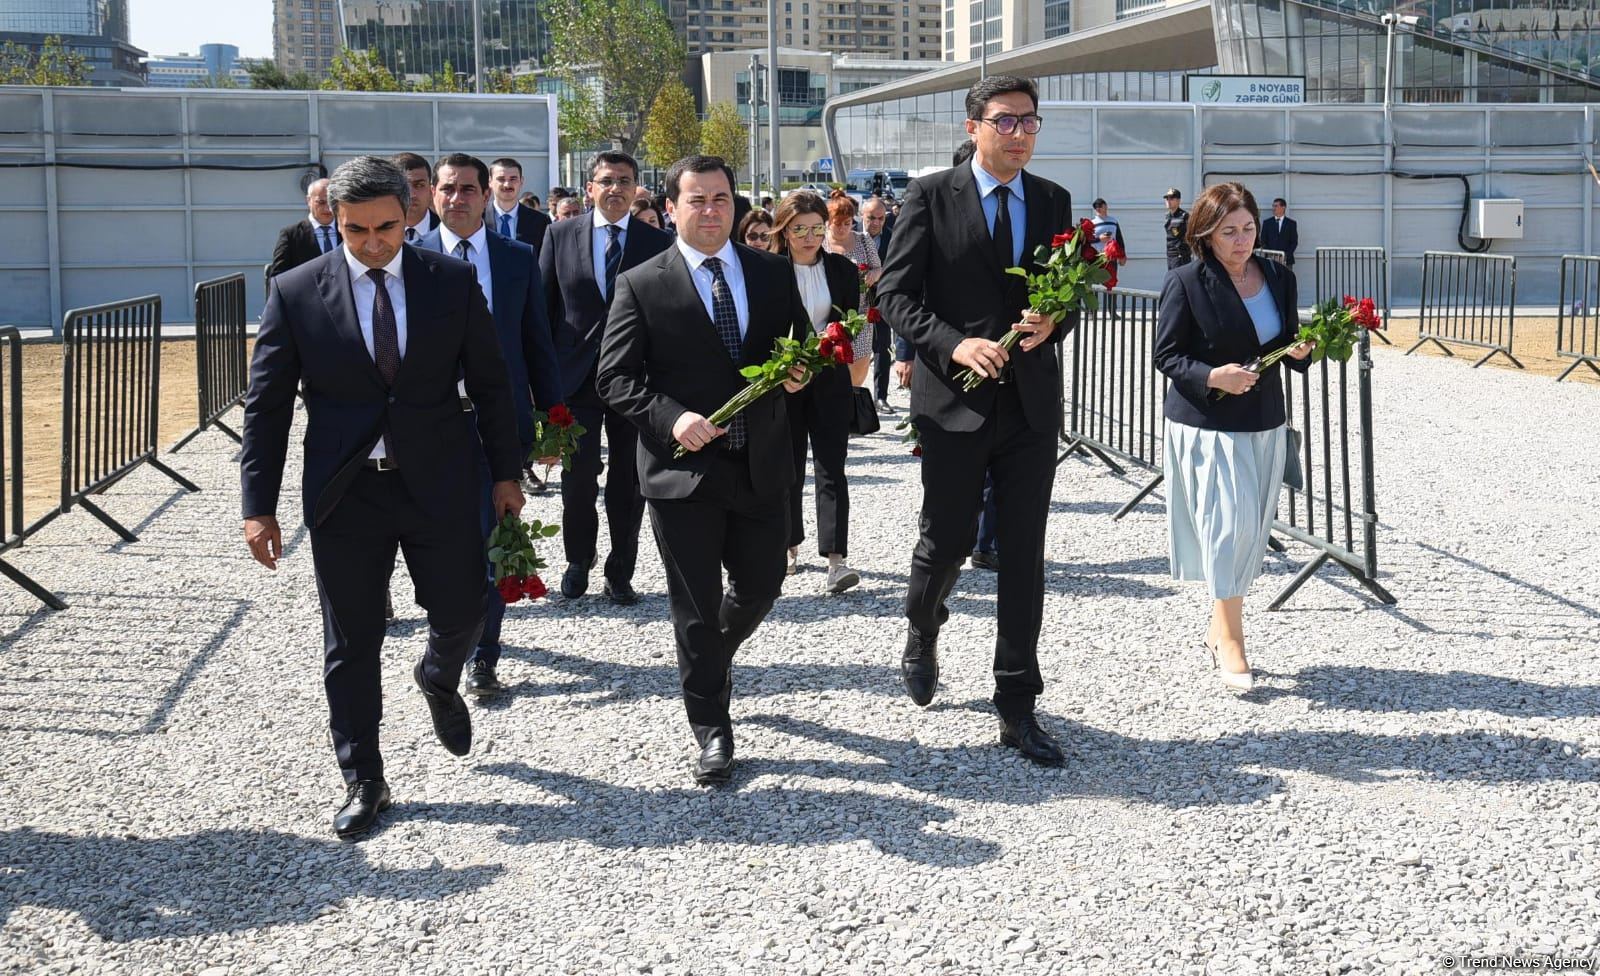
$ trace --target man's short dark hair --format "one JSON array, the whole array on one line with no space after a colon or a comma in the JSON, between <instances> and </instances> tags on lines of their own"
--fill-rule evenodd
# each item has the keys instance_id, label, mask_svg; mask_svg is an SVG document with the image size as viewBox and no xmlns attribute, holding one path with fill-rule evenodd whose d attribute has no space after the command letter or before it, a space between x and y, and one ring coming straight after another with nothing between
<instances>
[{"instance_id":1,"label":"man's short dark hair","mask_svg":"<svg viewBox=\"0 0 1600 976\"><path fill-rule=\"evenodd\" d=\"M1278 197L1273 199L1273 205L1277 206L1281 205L1286 207L1286 201L1283 197Z\"/></svg>"},{"instance_id":2,"label":"man's short dark hair","mask_svg":"<svg viewBox=\"0 0 1600 976\"><path fill-rule=\"evenodd\" d=\"M1107 201L1103 198L1096 198L1091 205L1092 208L1099 208L1107 205Z\"/></svg>"},{"instance_id":3,"label":"man's short dark hair","mask_svg":"<svg viewBox=\"0 0 1600 976\"><path fill-rule=\"evenodd\" d=\"M998 96L1015 92L1025 93L1031 98L1036 113L1039 99L1036 84L1032 80L1016 76L1006 75L991 75L974 84L969 90L964 101L968 119L981 119L988 102Z\"/></svg>"},{"instance_id":4,"label":"man's short dark hair","mask_svg":"<svg viewBox=\"0 0 1600 976\"><path fill-rule=\"evenodd\" d=\"M727 179L731 196L736 185L734 172L721 157L706 155L691 155L676 161L669 169L665 179L665 197L675 203L678 197L681 177L686 173L694 173L701 174L716 171L722 172Z\"/></svg>"},{"instance_id":5,"label":"man's short dark hair","mask_svg":"<svg viewBox=\"0 0 1600 976\"><path fill-rule=\"evenodd\" d=\"M388 159L368 155L356 157L338 166L329 178L328 198L331 209L337 214L342 203L361 203L392 196L398 200L403 215L410 203L410 188L402 168Z\"/></svg>"},{"instance_id":6,"label":"man's short dark hair","mask_svg":"<svg viewBox=\"0 0 1600 976\"><path fill-rule=\"evenodd\" d=\"M475 168L479 175L478 183L481 190L487 191L489 180L489 169L479 158L464 153L452 153L441 158L435 165L435 173L439 167L448 166L457 170L469 167Z\"/></svg>"},{"instance_id":7,"label":"man's short dark hair","mask_svg":"<svg viewBox=\"0 0 1600 976\"><path fill-rule=\"evenodd\" d=\"M553 209L556 204L563 198L569 195L565 188L559 186L549 187L547 194L549 206Z\"/></svg>"},{"instance_id":8,"label":"man's short dark hair","mask_svg":"<svg viewBox=\"0 0 1600 976\"><path fill-rule=\"evenodd\" d=\"M430 184L433 177L433 169L425 158L415 153L409 152L401 152L389 157L389 161L405 172L415 169L422 169L428 172Z\"/></svg>"},{"instance_id":9,"label":"man's short dark hair","mask_svg":"<svg viewBox=\"0 0 1600 976\"><path fill-rule=\"evenodd\" d=\"M618 150L605 150L596 153L591 161L587 171L587 179L592 181L598 168L603 165L622 166L627 166L632 169L635 182L639 177L639 166L636 159L628 153Z\"/></svg>"},{"instance_id":10,"label":"man's short dark hair","mask_svg":"<svg viewBox=\"0 0 1600 976\"><path fill-rule=\"evenodd\" d=\"M489 168L500 167L510 169L514 169L518 172L519 176L523 175L523 169L519 161L511 157L500 157L493 160L489 163Z\"/></svg>"},{"instance_id":11,"label":"man's short dark hair","mask_svg":"<svg viewBox=\"0 0 1600 976\"><path fill-rule=\"evenodd\" d=\"M952 167L963 165L970 160L975 152L975 142L971 139L966 139L954 152L952 158Z\"/></svg>"}]
</instances>

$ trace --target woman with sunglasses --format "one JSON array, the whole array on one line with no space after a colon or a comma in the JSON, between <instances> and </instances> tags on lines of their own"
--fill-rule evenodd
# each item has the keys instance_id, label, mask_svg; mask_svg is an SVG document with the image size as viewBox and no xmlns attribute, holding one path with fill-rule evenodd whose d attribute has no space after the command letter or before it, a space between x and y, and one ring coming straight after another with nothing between
<instances>
[{"instance_id":1,"label":"woman with sunglasses","mask_svg":"<svg viewBox=\"0 0 1600 976\"><path fill-rule=\"evenodd\" d=\"M843 190L835 188L832 192L826 206L828 215L824 245L827 251L848 258L858 270L862 285L860 301L856 307L859 312L866 313L868 304L866 290L875 285L882 273L881 258L870 236L853 228L858 209L857 202ZM856 338L854 344L854 360L849 368L852 386L865 386L869 376L872 357L872 330L866 327ZM867 265L868 271L859 271L861 265Z\"/></svg>"},{"instance_id":2,"label":"woman with sunglasses","mask_svg":"<svg viewBox=\"0 0 1600 976\"><path fill-rule=\"evenodd\" d=\"M849 511L849 499L845 472L852 402L849 374L835 366L821 370L801 392L789 395L788 412L795 459L796 481L790 493L790 538L788 573L797 572L799 543L805 538L802 505L807 440L809 436L814 465L818 552L828 559L826 593L840 593L860 583L860 575L846 564ZM861 290L858 269L849 259L822 249L830 211L819 195L798 191L781 200L774 215L769 249L790 258L804 304L818 333L839 316L839 310L859 308Z\"/></svg>"},{"instance_id":3,"label":"woman with sunglasses","mask_svg":"<svg viewBox=\"0 0 1600 976\"><path fill-rule=\"evenodd\" d=\"M735 232L734 239L738 242L758 250L770 250L769 244L773 221L771 213L761 208L753 208L740 222Z\"/></svg>"}]
</instances>

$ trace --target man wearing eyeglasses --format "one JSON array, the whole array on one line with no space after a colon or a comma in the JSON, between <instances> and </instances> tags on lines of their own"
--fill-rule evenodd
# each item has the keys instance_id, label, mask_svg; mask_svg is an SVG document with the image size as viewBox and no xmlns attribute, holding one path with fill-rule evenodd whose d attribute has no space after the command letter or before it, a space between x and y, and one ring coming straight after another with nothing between
<instances>
[{"instance_id":1,"label":"man wearing eyeglasses","mask_svg":"<svg viewBox=\"0 0 1600 976\"><path fill-rule=\"evenodd\" d=\"M644 506L636 475L637 428L623 416L605 406L595 389L596 366L616 276L662 252L672 243L669 234L629 217L638 188L638 166L633 157L621 151L604 151L592 159L586 190L593 207L590 215L558 222L549 229L539 263L565 385L565 401L584 430L569 470L561 476L563 540L567 565L561 583L562 594L571 600L586 594L597 553L599 476L602 470L601 429L610 448L604 499L611 546L604 567L604 595L615 604L628 605L638 601L632 583Z\"/></svg>"},{"instance_id":2,"label":"man wearing eyeglasses","mask_svg":"<svg viewBox=\"0 0 1600 976\"><path fill-rule=\"evenodd\" d=\"M1043 552L1059 425L1058 366L1052 350L1044 348L1072 324L1028 312L1025 281L1004 271L1013 266L1032 267L1034 250L1072 226L1070 194L1064 188L1026 172L1041 125L1035 84L1025 78L995 75L976 83L966 95L966 130L976 144L972 161L911 182L895 227L894 242L878 286L879 308L892 328L911 345L919 364L912 371L911 416L921 436L923 496L920 538L913 553L906 607L908 634L901 662L902 679L914 703L930 704L938 686L937 634L949 615L946 599L973 548L986 471L991 472L998 506L997 545L1007 556L998 573L998 618L993 671L1001 742L1041 765L1060 765L1063 750L1035 719L1035 700L1044 688L1036 654L1043 609ZM968 367L987 379L969 393L953 376ZM1011 328L1024 336L1010 351L998 341Z\"/></svg>"}]
</instances>

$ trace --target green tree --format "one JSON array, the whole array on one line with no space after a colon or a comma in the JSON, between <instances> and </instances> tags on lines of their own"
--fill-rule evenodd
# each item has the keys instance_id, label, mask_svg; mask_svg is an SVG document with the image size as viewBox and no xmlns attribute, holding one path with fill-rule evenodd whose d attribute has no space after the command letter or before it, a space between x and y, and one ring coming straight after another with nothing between
<instances>
[{"instance_id":1,"label":"green tree","mask_svg":"<svg viewBox=\"0 0 1600 976\"><path fill-rule=\"evenodd\" d=\"M681 81L673 80L663 87L651 107L643 137L644 154L656 165L666 167L678 159L699 152L703 130L695 109L693 95Z\"/></svg>"},{"instance_id":2,"label":"green tree","mask_svg":"<svg viewBox=\"0 0 1600 976\"><path fill-rule=\"evenodd\" d=\"M67 49L59 36L47 36L38 54L13 42L6 42L0 49L0 84L13 85L63 86L83 86L88 84L88 69L86 57L80 53Z\"/></svg>"},{"instance_id":3,"label":"green tree","mask_svg":"<svg viewBox=\"0 0 1600 976\"><path fill-rule=\"evenodd\" d=\"M413 86L415 91L424 92L465 92L470 90L465 81L464 76L458 77L450 60L446 58L440 71L426 76Z\"/></svg>"},{"instance_id":4,"label":"green tree","mask_svg":"<svg viewBox=\"0 0 1600 976\"><path fill-rule=\"evenodd\" d=\"M272 59L242 59L241 64L250 75L251 88L259 90L307 90L319 88L318 82L306 71L299 71L286 75Z\"/></svg>"},{"instance_id":5,"label":"green tree","mask_svg":"<svg viewBox=\"0 0 1600 976\"><path fill-rule=\"evenodd\" d=\"M327 90L366 91L400 91L404 89L402 85L382 62L376 50L358 51L347 49L336 54L329 68L328 78L322 83L321 88Z\"/></svg>"},{"instance_id":6,"label":"green tree","mask_svg":"<svg viewBox=\"0 0 1600 976\"><path fill-rule=\"evenodd\" d=\"M539 80L537 75L531 74L514 75L504 69L493 69L488 72L486 80L486 92L493 94L539 94Z\"/></svg>"},{"instance_id":7,"label":"green tree","mask_svg":"<svg viewBox=\"0 0 1600 976\"><path fill-rule=\"evenodd\" d=\"M549 71L567 85L568 93L561 98L560 109L563 132L578 145L617 141L626 152L636 152L643 136L648 113L664 86L683 71L685 48L657 0L549 0L546 17L551 39Z\"/></svg>"},{"instance_id":8,"label":"green tree","mask_svg":"<svg viewBox=\"0 0 1600 976\"><path fill-rule=\"evenodd\" d=\"M741 119L735 106L727 102L718 102L709 107L701 132L701 144L703 153L722 157L736 172L744 167L749 155L749 129Z\"/></svg>"}]
</instances>

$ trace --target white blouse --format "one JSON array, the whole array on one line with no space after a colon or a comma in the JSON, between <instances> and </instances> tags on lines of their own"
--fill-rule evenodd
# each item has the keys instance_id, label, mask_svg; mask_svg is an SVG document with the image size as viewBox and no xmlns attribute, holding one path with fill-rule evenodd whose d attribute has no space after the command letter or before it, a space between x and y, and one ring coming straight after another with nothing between
<instances>
[{"instance_id":1,"label":"white blouse","mask_svg":"<svg viewBox=\"0 0 1600 976\"><path fill-rule=\"evenodd\" d=\"M830 291L826 277L824 261L820 259L811 265L794 264L794 268L802 300L810 316L815 330L820 333L833 318L833 308Z\"/></svg>"}]
</instances>

